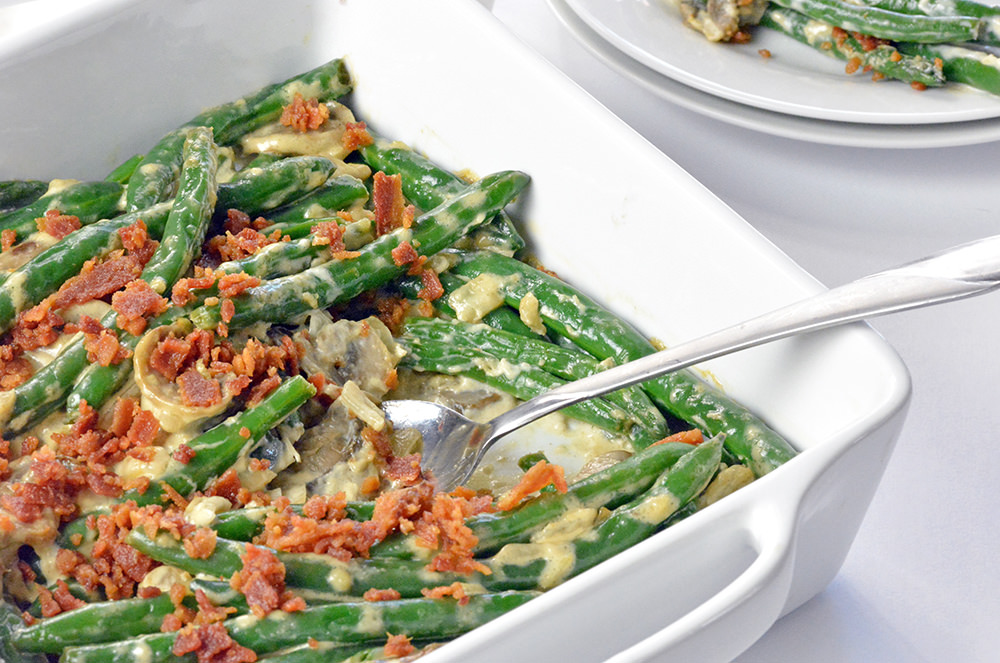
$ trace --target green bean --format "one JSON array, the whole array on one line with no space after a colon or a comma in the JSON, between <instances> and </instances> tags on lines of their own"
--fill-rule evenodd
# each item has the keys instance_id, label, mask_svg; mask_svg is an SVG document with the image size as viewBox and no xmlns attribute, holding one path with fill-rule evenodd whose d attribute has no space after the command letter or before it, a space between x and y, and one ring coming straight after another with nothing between
<instances>
[{"instance_id":1,"label":"green bean","mask_svg":"<svg viewBox=\"0 0 1000 663\"><path fill-rule=\"evenodd\" d=\"M20 630L13 640L16 647L25 652L49 653L57 654L67 647L116 641L135 636L159 631L164 617L176 610L169 595L164 593L154 598L145 599L137 598L92 603L39 621Z\"/></svg>"},{"instance_id":2,"label":"green bean","mask_svg":"<svg viewBox=\"0 0 1000 663\"><path fill-rule=\"evenodd\" d=\"M760 24L789 36L829 56L859 63L859 70L870 70L890 78L927 87L942 86L945 82L945 75L941 67L934 59L916 55L904 55L895 46L883 43L870 50L863 47L855 37L845 33L838 35L832 25L789 9L776 8L771 5L763 14Z\"/></svg>"},{"instance_id":3,"label":"green bean","mask_svg":"<svg viewBox=\"0 0 1000 663\"><path fill-rule=\"evenodd\" d=\"M225 274L243 273L266 280L298 273L315 265L329 261L333 257L328 245L314 244L312 236L286 242L280 241L260 248L252 255L220 264L215 271Z\"/></svg>"},{"instance_id":4,"label":"green bean","mask_svg":"<svg viewBox=\"0 0 1000 663\"><path fill-rule=\"evenodd\" d=\"M430 372L464 376L486 384L522 400L529 400L567 382L542 369L528 365L508 366L500 360L475 350L449 347L439 344L429 344L410 339L403 344L408 351L400 365L419 372ZM561 411L568 417L591 424L614 434L628 435L635 427L634 422L624 410L604 399L595 398L565 407Z\"/></svg>"},{"instance_id":5,"label":"green bean","mask_svg":"<svg viewBox=\"0 0 1000 663\"><path fill-rule=\"evenodd\" d=\"M620 363L650 354L656 350L650 341L618 317L560 279L515 260L488 251L458 254L458 262L450 269L458 275L470 279L484 273L500 276L501 288L508 303L515 308L528 293L538 299L541 318L551 332L567 338L599 359L611 358ZM687 371L679 371L641 385L656 403L675 416L713 435L725 434L727 448L759 476L768 473L795 455L795 450L780 436L748 410Z\"/></svg>"},{"instance_id":6,"label":"green bean","mask_svg":"<svg viewBox=\"0 0 1000 663\"><path fill-rule=\"evenodd\" d=\"M406 241L421 254L428 257L452 244L461 236L494 215L514 198L528 182L527 175L514 171L506 171L486 177L467 188L466 192L416 219L410 228L400 228L383 235L359 250L356 257L328 262L295 275L267 281L232 299L236 312L229 322L230 328L242 328L259 321L288 321L314 310L327 308L383 284L405 272L408 265L396 265L391 252ZM191 320L202 329L215 329L221 321L220 305L202 306L191 313Z\"/></svg>"},{"instance_id":7,"label":"green bean","mask_svg":"<svg viewBox=\"0 0 1000 663\"><path fill-rule=\"evenodd\" d=\"M79 272L85 262L121 247L120 231L142 219L151 237L157 238L161 236L170 208L170 203L162 203L148 209L103 220L81 228L45 250L11 273L0 286L0 331L5 331L12 326L18 314L38 303Z\"/></svg>"},{"instance_id":8,"label":"green bean","mask_svg":"<svg viewBox=\"0 0 1000 663\"><path fill-rule=\"evenodd\" d=\"M170 132L164 136L147 152L142 161L131 174L127 182L125 211L130 212L138 211L172 197L171 190L182 169L184 145L193 128L185 127Z\"/></svg>"},{"instance_id":9,"label":"green bean","mask_svg":"<svg viewBox=\"0 0 1000 663\"><path fill-rule=\"evenodd\" d=\"M45 194L49 186L47 182L36 180L5 180L0 182L0 214L10 212L32 203Z\"/></svg>"},{"instance_id":10,"label":"green bean","mask_svg":"<svg viewBox=\"0 0 1000 663\"><path fill-rule=\"evenodd\" d=\"M352 83L346 64L342 59L334 59L311 70L294 76L281 83L267 86L252 94L206 111L191 120L189 125L206 125L214 128L217 142L221 145L232 145L245 134L278 119L284 107L293 100L295 93L322 101L334 101L351 91Z\"/></svg>"},{"instance_id":11,"label":"green bean","mask_svg":"<svg viewBox=\"0 0 1000 663\"><path fill-rule=\"evenodd\" d=\"M513 582L523 577L536 579L540 589L546 589L586 570L649 537L671 516L701 493L716 473L721 457L721 438L715 438L692 449L664 473L654 486L631 502L614 510L609 517L594 528L569 541L543 541L508 544L487 561L498 583L507 580ZM553 547L572 560L572 565L561 566L552 562Z\"/></svg>"},{"instance_id":12,"label":"green bean","mask_svg":"<svg viewBox=\"0 0 1000 663\"><path fill-rule=\"evenodd\" d=\"M391 175L400 174L403 194L418 207L425 210L436 207L455 195L459 195L468 183L461 177L437 165L422 155L397 142L390 142L377 136L373 143L359 148L359 152L366 163L373 169ZM470 238L475 248L498 248L511 255L524 248L525 242L505 212L500 212L495 219L476 230L478 236Z\"/></svg>"},{"instance_id":13,"label":"green bean","mask_svg":"<svg viewBox=\"0 0 1000 663\"><path fill-rule=\"evenodd\" d=\"M366 644L345 646L335 642L323 641L325 642L313 641L314 642L283 649L258 659L262 663L361 663L365 661L379 661L384 659L384 646L372 647Z\"/></svg>"},{"instance_id":14,"label":"green bean","mask_svg":"<svg viewBox=\"0 0 1000 663\"><path fill-rule=\"evenodd\" d=\"M603 507L612 509L648 490L659 476L692 449L691 445L677 442L667 442L648 447L624 460L614 464L569 485L566 493L551 492L528 500L511 511L484 513L466 519L465 523L477 539L474 550L477 555L490 554L506 544L522 542L546 524L554 521L574 509ZM405 536L395 535L372 547L370 554L374 556L408 556L413 552Z\"/></svg>"},{"instance_id":15,"label":"green bean","mask_svg":"<svg viewBox=\"0 0 1000 663\"><path fill-rule=\"evenodd\" d=\"M600 363L582 351L562 348L544 340L505 332L482 324L476 325L432 319L412 319L405 326L399 342L409 350L401 364L417 370L467 375L514 395L521 400L528 400L557 385L591 375L601 370ZM593 423L613 432L627 433L636 448L642 448L666 436L668 432L664 418L644 393L637 388L629 388L571 406L562 410L569 416Z\"/></svg>"},{"instance_id":16,"label":"green bean","mask_svg":"<svg viewBox=\"0 0 1000 663\"><path fill-rule=\"evenodd\" d=\"M962 16L926 16L901 13L839 0L776 0L774 4L800 12L812 18L838 26L845 30L890 40L930 43L949 43L975 40L979 33L980 21L972 17Z\"/></svg>"},{"instance_id":17,"label":"green bean","mask_svg":"<svg viewBox=\"0 0 1000 663\"><path fill-rule=\"evenodd\" d=\"M369 192L363 181L349 175L339 175L328 179L324 184L291 203L268 213L267 217L272 223L265 231L272 232L276 229L295 238L304 236L304 234L294 234L295 229L303 228L302 223L312 221L318 217L329 217L335 212L344 210L356 204L365 202L369 196Z\"/></svg>"},{"instance_id":18,"label":"green bean","mask_svg":"<svg viewBox=\"0 0 1000 663\"><path fill-rule=\"evenodd\" d=\"M385 643L386 633L404 633L415 639L445 639L462 634L522 605L536 596L535 592L507 592L472 596L467 604L461 606L456 600L423 598L376 602L352 602L318 606L294 613L275 612L263 619L240 617L223 622L233 640L259 654L265 654L300 645L311 638L318 641L339 643L343 645ZM61 663L176 663L195 659L191 656L177 658L170 652L177 634L167 633L142 636L121 642L70 648L64 652Z\"/></svg>"},{"instance_id":19,"label":"green bean","mask_svg":"<svg viewBox=\"0 0 1000 663\"><path fill-rule=\"evenodd\" d=\"M969 48L959 45L933 45L909 43L898 43L900 51L910 56L941 60L944 76L950 81L966 84L993 94L1000 95L1000 61L993 55L980 50Z\"/></svg>"},{"instance_id":20,"label":"green bean","mask_svg":"<svg viewBox=\"0 0 1000 663\"><path fill-rule=\"evenodd\" d=\"M266 516L275 510L271 507L252 507L232 510L217 514L216 518L211 527L220 537L236 541L250 541L262 532ZM345 508L347 518L360 521L371 519L374 508L374 502L348 502ZM290 508L297 514L301 515L302 505L291 505Z\"/></svg>"},{"instance_id":21,"label":"green bean","mask_svg":"<svg viewBox=\"0 0 1000 663\"><path fill-rule=\"evenodd\" d=\"M147 153L143 162L128 181L127 212L143 208L170 197L170 189L181 168L183 143L189 128L203 126L211 128L218 145L231 145L244 134L277 119L285 105L291 102L296 92L325 101L341 97L351 89L351 81L344 62L338 59L291 78L282 83L267 86L254 93L228 103L211 108L193 118L183 126L167 134Z\"/></svg>"},{"instance_id":22,"label":"green bean","mask_svg":"<svg viewBox=\"0 0 1000 663\"><path fill-rule=\"evenodd\" d=\"M225 215L228 209L237 209L251 216L280 207L299 198L322 185L334 171L334 163L325 157L305 156L285 158L265 166L242 170L240 178L218 186L217 214Z\"/></svg>"},{"instance_id":23,"label":"green bean","mask_svg":"<svg viewBox=\"0 0 1000 663\"><path fill-rule=\"evenodd\" d=\"M176 462L162 474L158 482L152 484L145 490L134 489L125 493L122 499L135 501L139 505L155 504L165 496L164 483L185 497L198 490L204 490L210 482L235 463L243 452L315 394L315 388L303 377L295 376L286 380L255 407L243 410L186 443L196 454L187 464Z\"/></svg>"},{"instance_id":24,"label":"green bean","mask_svg":"<svg viewBox=\"0 0 1000 663\"><path fill-rule=\"evenodd\" d=\"M342 601L351 597L359 598L369 589L395 589L404 598L419 597L424 589L460 582L475 582L489 591L535 588L535 580L523 576L512 581L478 573L464 574L426 570L426 560L387 557L357 558L345 562L328 555L305 554L272 551L284 566L286 586L309 603ZM228 578L242 568L241 556L248 544L218 537L212 554L204 558L191 558L181 543L168 533L163 532L152 538L140 527L128 533L127 541L129 545L158 562L170 565L200 577Z\"/></svg>"},{"instance_id":25,"label":"green bean","mask_svg":"<svg viewBox=\"0 0 1000 663\"><path fill-rule=\"evenodd\" d=\"M531 337L547 338L546 334L541 334L527 326L520 317L519 313L509 306L504 305L483 314L481 320L485 324L505 332ZM451 318L457 318L458 314L449 303L449 295L466 282L466 281L446 271L438 275L444 294L433 301L433 305L436 310ZM421 289L424 287L421 278L407 275L395 280L393 284L403 295L411 299L419 299Z\"/></svg>"},{"instance_id":26,"label":"green bean","mask_svg":"<svg viewBox=\"0 0 1000 663\"><path fill-rule=\"evenodd\" d=\"M253 158L239 171L235 175L234 180L240 177L256 168L267 166L285 157L277 154L269 153L260 153L253 156Z\"/></svg>"},{"instance_id":27,"label":"green bean","mask_svg":"<svg viewBox=\"0 0 1000 663\"><path fill-rule=\"evenodd\" d=\"M106 181L116 182L123 185L127 185L131 177L142 162L145 155L141 154L136 154L113 169L105 178Z\"/></svg>"},{"instance_id":28,"label":"green bean","mask_svg":"<svg viewBox=\"0 0 1000 663\"><path fill-rule=\"evenodd\" d=\"M20 242L38 230L36 219L44 216L47 211L54 210L66 215L76 216L82 225L88 225L101 219L113 217L119 213L123 188L118 182L77 182L55 192L46 194L29 204L12 211L0 214L0 231L14 233L14 243Z\"/></svg>"},{"instance_id":29,"label":"green bean","mask_svg":"<svg viewBox=\"0 0 1000 663\"><path fill-rule=\"evenodd\" d=\"M929 16L935 17L940 16L954 17L959 16L972 17L980 19L980 30L976 42L994 46L1000 45L1000 22L995 19L1000 15L1000 7L967 0L950 0L946 2L927 2L923 0L854 0L860 5L893 11L905 14Z\"/></svg>"},{"instance_id":30,"label":"green bean","mask_svg":"<svg viewBox=\"0 0 1000 663\"><path fill-rule=\"evenodd\" d=\"M24 628L24 623L20 612L10 603L5 600L0 600L0 661L7 663L46 663L47 659L44 655L25 652L15 646L15 640Z\"/></svg>"},{"instance_id":31,"label":"green bean","mask_svg":"<svg viewBox=\"0 0 1000 663\"><path fill-rule=\"evenodd\" d=\"M173 205L164 229L162 241L143 270L141 278L149 283L160 294L167 292L174 282L183 275L198 256L217 200L217 189L216 172L218 161L218 154L211 130L202 127L192 129L184 147L184 164Z\"/></svg>"}]
</instances>

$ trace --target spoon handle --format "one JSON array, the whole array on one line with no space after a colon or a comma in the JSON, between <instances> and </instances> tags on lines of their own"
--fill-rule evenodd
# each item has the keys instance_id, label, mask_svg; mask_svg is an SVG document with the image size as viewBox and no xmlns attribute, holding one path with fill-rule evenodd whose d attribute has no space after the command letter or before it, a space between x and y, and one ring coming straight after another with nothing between
<instances>
[{"instance_id":1,"label":"spoon handle","mask_svg":"<svg viewBox=\"0 0 1000 663\"><path fill-rule=\"evenodd\" d=\"M1000 286L1000 234L959 246L895 268L879 272L691 341L666 349L548 391L493 419L492 442L535 419L569 405L734 352L804 332L814 331L890 313L984 294Z\"/></svg>"}]
</instances>

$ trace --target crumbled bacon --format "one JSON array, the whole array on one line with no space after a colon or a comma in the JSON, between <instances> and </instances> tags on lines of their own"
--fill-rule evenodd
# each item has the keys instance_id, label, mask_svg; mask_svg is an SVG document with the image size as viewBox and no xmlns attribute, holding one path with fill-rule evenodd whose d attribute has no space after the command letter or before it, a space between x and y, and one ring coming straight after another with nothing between
<instances>
[{"instance_id":1,"label":"crumbled bacon","mask_svg":"<svg viewBox=\"0 0 1000 663\"><path fill-rule=\"evenodd\" d=\"M18 314L14 327L9 332L10 344L19 352L25 352L50 345L57 340L64 322L60 316L55 313L50 300L45 300L32 308Z\"/></svg>"},{"instance_id":2,"label":"crumbled bacon","mask_svg":"<svg viewBox=\"0 0 1000 663\"><path fill-rule=\"evenodd\" d=\"M653 444L658 444L678 442L694 445L701 444L704 440L703 432L699 429L689 429L691 430L682 431L672 434Z\"/></svg>"},{"instance_id":3,"label":"crumbled bacon","mask_svg":"<svg viewBox=\"0 0 1000 663\"><path fill-rule=\"evenodd\" d=\"M5 252L13 247L17 240L17 232L10 228L0 231L0 252Z\"/></svg>"},{"instance_id":4,"label":"crumbled bacon","mask_svg":"<svg viewBox=\"0 0 1000 663\"><path fill-rule=\"evenodd\" d=\"M38 586L39 600L41 607L41 613L43 617L48 618L86 605L86 602L79 599L72 595L67 584L64 580L58 579L56 590L50 591L45 587Z\"/></svg>"},{"instance_id":5,"label":"crumbled bacon","mask_svg":"<svg viewBox=\"0 0 1000 663\"><path fill-rule=\"evenodd\" d=\"M194 559L206 559L214 553L217 540L217 535L215 531L209 528L201 527L194 530L192 534L184 538L183 545L184 549L188 556Z\"/></svg>"},{"instance_id":6,"label":"crumbled bacon","mask_svg":"<svg viewBox=\"0 0 1000 663\"><path fill-rule=\"evenodd\" d=\"M454 598L460 605L465 605L469 603L470 598L465 590L465 586L457 581L449 585L439 586L432 588L425 588L421 590L421 594L425 597L438 599L448 597Z\"/></svg>"},{"instance_id":7,"label":"crumbled bacon","mask_svg":"<svg viewBox=\"0 0 1000 663\"><path fill-rule=\"evenodd\" d=\"M208 241L208 250L214 254L218 255L220 261L224 262L243 259L254 254L262 247L281 241L283 237L279 229L267 235L252 227L246 227L235 233L228 231L223 235L217 235Z\"/></svg>"},{"instance_id":8,"label":"crumbled bacon","mask_svg":"<svg viewBox=\"0 0 1000 663\"><path fill-rule=\"evenodd\" d=\"M138 278L142 271L143 263L119 249L102 260L91 260L85 263L79 274L71 278L65 283L49 298L53 309L62 310L71 306L103 298L121 289Z\"/></svg>"},{"instance_id":9,"label":"crumbled bacon","mask_svg":"<svg viewBox=\"0 0 1000 663\"><path fill-rule=\"evenodd\" d=\"M59 211L54 209L50 209L41 217L35 219L36 225L39 231L44 232L58 239L63 238L81 227L80 219L76 216L63 214Z\"/></svg>"},{"instance_id":10,"label":"crumbled bacon","mask_svg":"<svg viewBox=\"0 0 1000 663\"><path fill-rule=\"evenodd\" d=\"M189 407L210 407L222 402L222 387L217 380L206 377L195 368L190 368L176 378L182 402Z\"/></svg>"},{"instance_id":11,"label":"crumbled bacon","mask_svg":"<svg viewBox=\"0 0 1000 663\"><path fill-rule=\"evenodd\" d=\"M171 292L171 301L178 306L183 306L195 300L194 290L203 290L208 289L214 286L216 282L216 276L212 270L196 266L194 269L194 276L179 279L174 285Z\"/></svg>"},{"instance_id":12,"label":"crumbled bacon","mask_svg":"<svg viewBox=\"0 0 1000 663\"><path fill-rule=\"evenodd\" d=\"M444 289L438 276L437 272L431 269L423 269L420 273L422 287L418 293L418 298L424 301L430 302L434 301L444 295Z\"/></svg>"},{"instance_id":13,"label":"crumbled bacon","mask_svg":"<svg viewBox=\"0 0 1000 663\"><path fill-rule=\"evenodd\" d=\"M264 530L258 542L271 548L289 552L308 552L326 554L345 561L355 556L366 556L370 547L398 528L402 520L420 513L423 504L427 502L432 489L425 484L418 489L402 489L385 493L376 499L375 513L371 520L361 522L346 518L345 506L346 502L342 493L332 497L314 497L307 501L300 516L291 510L287 500L276 502L274 511L266 517Z\"/></svg>"},{"instance_id":14,"label":"crumbled bacon","mask_svg":"<svg viewBox=\"0 0 1000 663\"><path fill-rule=\"evenodd\" d=\"M380 171L373 174L373 189L372 196L376 226L376 236L380 236L402 227L408 227L413 217L413 207L407 205L402 191L402 181L400 175L387 175Z\"/></svg>"},{"instance_id":15,"label":"crumbled bacon","mask_svg":"<svg viewBox=\"0 0 1000 663\"><path fill-rule=\"evenodd\" d=\"M388 459L385 471L386 478L404 485L412 485L421 479L420 457L419 453L405 456L393 456Z\"/></svg>"},{"instance_id":16,"label":"crumbled bacon","mask_svg":"<svg viewBox=\"0 0 1000 663\"><path fill-rule=\"evenodd\" d=\"M415 652L416 648L411 643L409 637L403 634L394 635L388 632L386 644L383 649L385 657L400 657L407 656Z\"/></svg>"},{"instance_id":17,"label":"crumbled bacon","mask_svg":"<svg viewBox=\"0 0 1000 663\"><path fill-rule=\"evenodd\" d=\"M515 508L524 498L548 485L552 485L560 492L565 493L568 489L562 466L551 464L544 460L540 460L525 473L520 482L498 500L495 507L503 512Z\"/></svg>"},{"instance_id":18,"label":"crumbled bacon","mask_svg":"<svg viewBox=\"0 0 1000 663\"><path fill-rule=\"evenodd\" d=\"M376 310L376 316L395 334L399 332L405 319L409 313L410 308L409 303L404 297L398 296L381 296L375 299L374 305Z\"/></svg>"},{"instance_id":19,"label":"crumbled bacon","mask_svg":"<svg viewBox=\"0 0 1000 663\"><path fill-rule=\"evenodd\" d=\"M224 274L219 277L218 282L218 288L220 297L229 298L235 297L243 293L249 289L260 285L261 281L259 277L253 276L241 272L234 274Z\"/></svg>"},{"instance_id":20,"label":"crumbled bacon","mask_svg":"<svg viewBox=\"0 0 1000 663\"><path fill-rule=\"evenodd\" d=\"M19 349L12 345L0 345L0 391L8 391L22 384L32 376L34 371L30 362L20 355Z\"/></svg>"},{"instance_id":21,"label":"crumbled bacon","mask_svg":"<svg viewBox=\"0 0 1000 663\"><path fill-rule=\"evenodd\" d=\"M197 453L194 449L186 444L180 444L172 455L173 459L185 465L191 462L195 457Z\"/></svg>"},{"instance_id":22,"label":"crumbled bacon","mask_svg":"<svg viewBox=\"0 0 1000 663\"><path fill-rule=\"evenodd\" d=\"M129 226L121 228L118 232L127 255L143 266L149 261L160 243L150 238L145 222L140 219Z\"/></svg>"},{"instance_id":23,"label":"crumbled bacon","mask_svg":"<svg viewBox=\"0 0 1000 663\"><path fill-rule=\"evenodd\" d=\"M158 564L126 543L126 537L133 527L141 523L154 531L162 525L175 530L182 526L188 526L181 515L165 513L160 506L137 508L133 502L113 506L111 514L97 516L93 523L98 535L88 559L78 551L62 550L57 557L57 565L61 572L74 578L89 591L101 589L110 600L134 597L138 583Z\"/></svg>"},{"instance_id":24,"label":"crumbled bacon","mask_svg":"<svg viewBox=\"0 0 1000 663\"><path fill-rule=\"evenodd\" d=\"M428 566L428 570L469 574L477 572L485 574L491 573L489 567L473 558L473 551L479 540L465 523L465 519L473 515L490 510L490 497L486 496L470 498L460 495L450 495L443 493L436 493L431 510L424 513L416 525L415 533L418 543L428 548L440 550Z\"/></svg>"},{"instance_id":25,"label":"crumbled bacon","mask_svg":"<svg viewBox=\"0 0 1000 663\"><path fill-rule=\"evenodd\" d=\"M399 267L416 262L421 257L409 242L402 242L395 248L391 252L394 264Z\"/></svg>"},{"instance_id":26,"label":"crumbled bacon","mask_svg":"<svg viewBox=\"0 0 1000 663\"><path fill-rule=\"evenodd\" d=\"M225 497L234 507L242 506L250 501L251 497L248 491L243 487L238 475L234 469L230 468L221 475L215 479L206 491L205 495Z\"/></svg>"},{"instance_id":27,"label":"crumbled bacon","mask_svg":"<svg viewBox=\"0 0 1000 663\"><path fill-rule=\"evenodd\" d=\"M300 93L296 93L291 103L284 107L280 119L280 123L302 133L320 128L329 118L329 109L325 104L321 103L315 98L305 99Z\"/></svg>"},{"instance_id":28,"label":"crumbled bacon","mask_svg":"<svg viewBox=\"0 0 1000 663\"><path fill-rule=\"evenodd\" d=\"M377 602L397 600L401 598L401 593L397 590L389 588L390 589L382 589L370 588L363 593L363 600L370 602Z\"/></svg>"},{"instance_id":29,"label":"crumbled bacon","mask_svg":"<svg viewBox=\"0 0 1000 663\"><path fill-rule=\"evenodd\" d=\"M345 129L341 141L344 148L349 152L355 151L358 147L370 145L374 143L374 139L368 131L365 121L358 122L349 122L345 124Z\"/></svg>"},{"instance_id":30,"label":"crumbled bacon","mask_svg":"<svg viewBox=\"0 0 1000 663\"><path fill-rule=\"evenodd\" d=\"M54 432L52 438L61 454L87 463L91 470L98 466L107 467L123 459L131 449L151 446L160 432L159 422L152 413L141 408L137 400L122 397L115 404L110 430L101 429L97 424L97 412L83 400L78 416L68 432Z\"/></svg>"},{"instance_id":31,"label":"crumbled bacon","mask_svg":"<svg viewBox=\"0 0 1000 663\"><path fill-rule=\"evenodd\" d=\"M253 407L257 405L266 398L269 394L280 386L282 380L280 376L274 374L266 377L259 381L251 388L247 402L247 407Z\"/></svg>"},{"instance_id":32,"label":"crumbled bacon","mask_svg":"<svg viewBox=\"0 0 1000 663\"><path fill-rule=\"evenodd\" d=\"M259 617L263 617L280 607L292 597L285 589L285 566L272 551L248 543L245 552L240 557L242 564L241 570L234 573L230 582L230 586L244 595L253 614Z\"/></svg>"},{"instance_id":33,"label":"crumbled bacon","mask_svg":"<svg viewBox=\"0 0 1000 663\"><path fill-rule=\"evenodd\" d=\"M121 345L115 332L104 327L96 320L88 316L83 316L79 325L80 331L84 331L85 337L84 345L88 352L88 361L104 366L116 365L131 357L132 351Z\"/></svg>"},{"instance_id":34,"label":"crumbled bacon","mask_svg":"<svg viewBox=\"0 0 1000 663\"><path fill-rule=\"evenodd\" d=\"M64 522L71 519L79 513L76 498L86 486L86 476L83 468L74 463L60 461L49 447L43 447L31 455L31 462L29 474L30 481L8 484L9 491L0 497L0 505L22 523L34 523L49 509Z\"/></svg>"},{"instance_id":35,"label":"crumbled bacon","mask_svg":"<svg viewBox=\"0 0 1000 663\"><path fill-rule=\"evenodd\" d=\"M257 656L253 651L238 644L231 638L225 626L218 622L197 626L189 626L179 630L171 650L175 656L183 656L192 652L196 655L198 663L252 663L257 661Z\"/></svg>"},{"instance_id":36,"label":"crumbled bacon","mask_svg":"<svg viewBox=\"0 0 1000 663\"><path fill-rule=\"evenodd\" d=\"M112 307L117 314L117 325L122 329L135 336L142 334L146 329L148 317L163 314L169 307L169 301L154 290L150 284L143 280L137 279L127 283L122 291L115 292L112 298Z\"/></svg>"},{"instance_id":37,"label":"crumbled bacon","mask_svg":"<svg viewBox=\"0 0 1000 663\"><path fill-rule=\"evenodd\" d=\"M237 234L245 228L251 228L259 231L271 225L271 222L263 217L258 217L252 220L249 215L237 209L227 209L227 217L224 223L224 230L233 234Z\"/></svg>"},{"instance_id":38,"label":"crumbled bacon","mask_svg":"<svg viewBox=\"0 0 1000 663\"><path fill-rule=\"evenodd\" d=\"M313 245L328 245L331 251L342 251L346 248L343 240L344 228L334 221L322 221L316 223L310 230Z\"/></svg>"}]
</instances>

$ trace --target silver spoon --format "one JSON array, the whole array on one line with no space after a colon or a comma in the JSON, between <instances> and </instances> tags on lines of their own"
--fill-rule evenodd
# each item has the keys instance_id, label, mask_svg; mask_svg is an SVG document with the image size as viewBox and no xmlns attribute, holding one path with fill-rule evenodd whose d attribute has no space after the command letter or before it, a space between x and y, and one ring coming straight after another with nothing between
<instances>
[{"instance_id":1,"label":"silver spoon","mask_svg":"<svg viewBox=\"0 0 1000 663\"><path fill-rule=\"evenodd\" d=\"M800 333L814 331L875 316L984 294L1000 286L1000 234L959 246L895 268L882 271L702 337L552 389L480 425L445 406L420 400L389 400L382 405L395 430L413 428L423 436L422 468L436 479L439 490L450 490L467 480L490 447L502 437L548 413L596 396L727 354Z\"/></svg>"}]
</instances>

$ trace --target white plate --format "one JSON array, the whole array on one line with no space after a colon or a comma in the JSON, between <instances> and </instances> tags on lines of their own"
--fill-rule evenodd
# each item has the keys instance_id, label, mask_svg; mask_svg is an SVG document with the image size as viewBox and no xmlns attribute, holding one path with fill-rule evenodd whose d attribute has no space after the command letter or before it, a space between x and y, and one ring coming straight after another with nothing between
<instances>
[{"instance_id":1,"label":"white plate","mask_svg":"<svg viewBox=\"0 0 1000 663\"><path fill-rule=\"evenodd\" d=\"M410 143L446 166L482 173L516 167L532 175L532 184L515 209L543 262L651 335L671 344L816 292L822 287L694 179L510 34L493 16L473 2L440 0L315 0L292 5L271 0L100 0L86 13L13 41L0 41L0 177L99 177L202 109L346 53L357 82L349 103L378 132ZM907 371L891 348L868 327L855 325L744 352L705 365L733 397L741 399L803 450L800 455L765 478L425 657L426 663L449 661L728 661L753 643L774 621L823 589L839 570L877 486L904 419L910 384ZM50 99L59 90L57 103L29 103L24 100Z\"/></svg>"},{"instance_id":2,"label":"white plate","mask_svg":"<svg viewBox=\"0 0 1000 663\"><path fill-rule=\"evenodd\" d=\"M870 148L934 148L976 144L1000 140L1000 118L935 124L899 125L829 121L770 111L737 102L696 89L658 72L625 55L594 31L569 8L567 0L549 0L549 5L567 28L593 54L619 73L660 97L697 113L738 126L786 138L833 145Z\"/></svg>"},{"instance_id":3,"label":"white plate","mask_svg":"<svg viewBox=\"0 0 1000 663\"><path fill-rule=\"evenodd\" d=\"M1000 97L957 84L920 92L896 81L872 82L866 74L845 75L843 62L823 55L788 37L766 29L757 29L749 45L709 43L701 34L685 26L672 0L566 0L567 7L579 16L592 30L627 56L661 74L709 94L757 108L830 121L899 125L918 125L966 121L1000 117ZM768 49L772 56L764 60L757 50Z\"/></svg>"}]
</instances>

